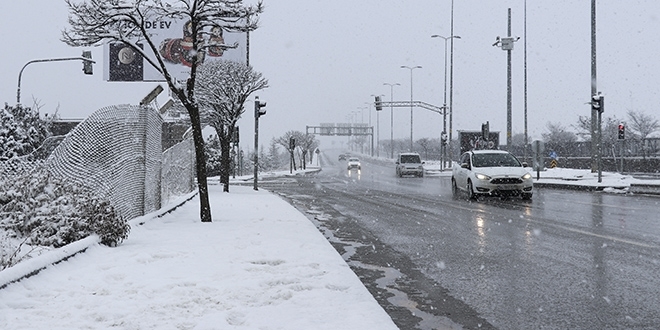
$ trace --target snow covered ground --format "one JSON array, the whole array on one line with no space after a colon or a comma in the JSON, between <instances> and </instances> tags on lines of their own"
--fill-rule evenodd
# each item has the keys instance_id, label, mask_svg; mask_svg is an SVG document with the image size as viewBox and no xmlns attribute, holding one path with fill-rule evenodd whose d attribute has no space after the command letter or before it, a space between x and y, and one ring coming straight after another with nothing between
<instances>
[{"instance_id":1,"label":"snow covered ground","mask_svg":"<svg viewBox=\"0 0 660 330\"><path fill-rule=\"evenodd\" d=\"M197 197L162 218L133 220L130 238L116 249L94 244L84 253L78 254L67 261L49 267L37 275L9 285L0 291L0 329L343 329L397 329L391 319L371 295L341 257L306 217L280 198L263 190L255 191L250 187L232 186L230 194L222 193L221 185L211 185L209 189L214 223L199 223L199 205Z\"/></svg>"},{"instance_id":2,"label":"snow covered ground","mask_svg":"<svg viewBox=\"0 0 660 330\"><path fill-rule=\"evenodd\" d=\"M76 251L90 245L88 250L64 262L50 266L37 275L9 285L0 291L0 329L352 329L396 329L395 325L340 256L308 219L280 198L264 190L254 191L251 186L232 185L229 194L222 192L221 185L209 186L214 223L199 223L199 204L196 197L173 212L156 219L152 214L131 221L132 229L129 239L115 249L98 245L93 237L65 248ZM597 174L589 171L557 168L540 172L541 178L538 182L600 187L612 192L626 192L630 184L642 182L660 184L659 180L641 180L615 173L604 173L599 184ZM17 272L27 273L50 263L65 253L63 247L0 272L0 286L14 278ZM451 171L440 172L437 164L428 161L426 168L430 176L451 176ZM265 176L286 176L289 172L278 172ZM248 181L249 177L236 177L235 182Z\"/></svg>"}]
</instances>

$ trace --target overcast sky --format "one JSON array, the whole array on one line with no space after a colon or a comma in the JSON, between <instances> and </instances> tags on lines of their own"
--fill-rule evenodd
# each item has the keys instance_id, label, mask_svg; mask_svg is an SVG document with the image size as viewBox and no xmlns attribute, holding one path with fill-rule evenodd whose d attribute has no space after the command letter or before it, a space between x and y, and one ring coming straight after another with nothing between
<instances>
[{"instance_id":1,"label":"overcast sky","mask_svg":"<svg viewBox=\"0 0 660 330\"><path fill-rule=\"evenodd\" d=\"M290 130L305 131L306 126L354 121L377 124L372 95L384 94L384 100L390 100L390 88L382 83L401 83L394 90L394 100L410 100L410 69L400 69L402 65L423 67L413 71L413 99L439 106L443 103L444 41L430 35L450 36L450 0L266 0L260 28L251 35L251 64L270 81L270 88L257 94L267 103L268 114L259 122L263 143ZM454 6L454 34L462 38L454 41L454 137L457 130L479 130L483 122L490 121L491 131L501 131L500 140L506 142L506 52L492 45L497 37L507 34L507 8L512 8L512 35L521 37L513 51L513 134L524 132L524 0L456 0ZM528 127L531 140L540 138L548 122L560 123L571 130L580 115L589 115L590 77L590 0L527 0ZM660 95L656 92L660 78L660 19L660 2L653 0L599 0L598 5L597 39L598 89L606 95L605 117L625 118L627 109L641 110L658 117L655 105L660 103ZM112 104L136 103L154 87L155 83L109 83L102 80L102 47L92 48L94 59L99 60L93 76L83 75L80 62L35 63L25 68L22 79L21 102L30 106L36 98L45 113L53 113L57 107L62 118L84 118L97 109ZM67 9L63 0L20 0L5 4L0 12L0 35L3 42L3 53L0 65L0 101L15 105L18 74L23 64L34 59L80 56L82 49L71 48L60 41L60 33L67 23ZM424 109L414 109L414 140L423 137L438 138L442 129L442 116ZM410 136L410 109L394 108L394 137L405 138ZM241 123L241 146L252 146L253 119L250 110ZM390 108L380 113L380 138L389 139Z\"/></svg>"}]
</instances>

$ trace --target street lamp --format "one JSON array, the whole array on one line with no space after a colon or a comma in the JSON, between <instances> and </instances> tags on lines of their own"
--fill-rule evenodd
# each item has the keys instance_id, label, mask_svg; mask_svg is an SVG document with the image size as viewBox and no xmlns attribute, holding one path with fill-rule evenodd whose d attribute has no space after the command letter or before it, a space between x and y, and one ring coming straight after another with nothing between
<instances>
[{"instance_id":1,"label":"street lamp","mask_svg":"<svg viewBox=\"0 0 660 330\"><path fill-rule=\"evenodd\" d=\"M411 100L410 107L410 116L411 120L410 127L410 150L412 153L413 149L413 74L413 70L419 68L423 68L420 66L416 66L412 67L406 66L401 66L401 68L405 68L410 70L410 82L411 94L410 92L411 97L410 102Z\"/></svg>"},{"instance_id":2,"label":"street lamp","mask_svg":"<svg viewBox=\"0 0 660 330\"><path fill-rule=\"evenodd\" d=\"M444 41L444 86L443 109L443 130L441 138L442 144L442 164L441 169L444 169L446 160L447 159L446 150L447 126L447 41L453 38L460 39L460 36L454 36L446 37L439 35L432 35L431 38L442 38Z\"/></svg>"},{"instance_id":3,"label":"street lamp","mask_svg":"<svg viewBox=\"0 0 660 330\"><path fill-rule=\"evenodd\" d=\"M391 118L390 145L391 149L390 158L394 158L393 155L393 108L392 104L393 100L393 87L396 86L400 86L400 84L398 83L383 83L383 85L387 85L390 86L391 94L390 104Z\"/></svg>"}]
</instances>

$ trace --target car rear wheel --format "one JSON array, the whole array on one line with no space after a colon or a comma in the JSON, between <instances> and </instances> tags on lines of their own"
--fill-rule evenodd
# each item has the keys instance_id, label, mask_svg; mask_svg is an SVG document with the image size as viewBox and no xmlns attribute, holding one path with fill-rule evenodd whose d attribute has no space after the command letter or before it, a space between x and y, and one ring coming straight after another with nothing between
<instances>
[{"instance_id":1,"label":"car rear wheel","mask_svg":"<svg viewBox=\"0 0 660 330\"><path fill-rule=\"evenodd\" d=\"M467 186L467 195L469 200L476 200L477 198L477 194L475 194L473 190L473 186L471 181L468 181Z\"/></svg>"}]
</instances>

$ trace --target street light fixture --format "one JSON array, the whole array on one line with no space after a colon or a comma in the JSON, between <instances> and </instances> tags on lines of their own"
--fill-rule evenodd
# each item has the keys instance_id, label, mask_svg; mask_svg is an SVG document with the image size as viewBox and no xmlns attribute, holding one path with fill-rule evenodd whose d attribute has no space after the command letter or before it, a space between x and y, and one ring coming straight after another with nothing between
<instances>
[{"instance_id":1,"label":"street light fixture","mask_svg":"<svg viewBox=\"0 0 660 330\"><path fill-rule=\"evenodd\" d=\"M444 41L444 86L443 109L443 130L441 138L442 144L442 163L441 170L444 169L447 157L446 152L447 126L447 41L454 38L459 39L462 37L458 36L454 36L446 37L439 35L432 35L431 38L442 38Z\"/></svg>"},{"instance_id":2,"label":"street light fixture","mask_svg":"<svg viewBox=\"0 0 660 330\"><path fill-rule=\"evenodd\" d=\"M393 100L393 87L396 86L400 86L400 84L398 83L383 83L383 85L387 85L390 86L391 94L390 104L391 118L390 145L391 149L390 158L394 158L393 155L393 148L394 150L393 143L393 108L392 104Z\"/></svg>"},{"instance_id":3,"label":"street light fixture","mask_svg":"<svg viewBox=\"0 0 660 330\"><path fill-rule=\"evenodd\" d=\"M410 116L411 120L410 125L410 150L412 153L413 149L413 74L413 70L419 68L423 68L420 66L416 66L412 67L408 66L401 66L401 68L409 69L410 71L410 82L411 94L410 92L411 97L410 102L411 100L410 107Z\"/></svg>"}]
</instances>

